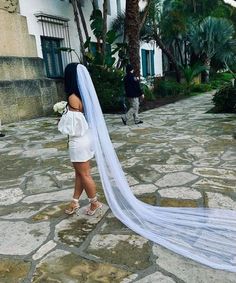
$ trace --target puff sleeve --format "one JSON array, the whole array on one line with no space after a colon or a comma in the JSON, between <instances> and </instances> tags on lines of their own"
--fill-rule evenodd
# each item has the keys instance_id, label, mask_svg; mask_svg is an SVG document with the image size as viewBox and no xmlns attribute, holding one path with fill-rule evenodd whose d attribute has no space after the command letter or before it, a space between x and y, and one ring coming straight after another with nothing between
<instances>
[{"instance_id":1,"label":"puff sleeve","mask_svg":"<svg viewBox=\"0 0 236 283\"><path fill-rule=\"evenodd\" d=\"M58 130L63 134L65 134L71 136L82 136L85 134L89 127L87 122L82 112L70 111L69 110L64 114L63 114L58 124Z\"/></svg>"}]
</instances>

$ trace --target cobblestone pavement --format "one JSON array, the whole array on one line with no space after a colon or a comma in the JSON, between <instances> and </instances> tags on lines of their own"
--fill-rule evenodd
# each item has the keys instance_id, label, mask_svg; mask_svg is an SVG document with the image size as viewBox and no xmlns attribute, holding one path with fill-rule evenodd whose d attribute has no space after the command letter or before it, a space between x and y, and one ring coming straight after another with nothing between
<instances>
[{"instance_id":1,"label":"cobblestone pavement","mask_svg":"<svg viewBox=\"0 0 236 283\"><path fill-rule=\"evenodd\" d=\"M222 283L236 282L236 274L212 269L185 258L147 240L128 229L114 217L105 204L102 213L94 217L84 216L84 209L89 204L84 194L81 200L81 208L78 216L67 217L62 210L71 198L73 189L73 171L68 158L66 139L57 131L56 118L42 118L28 121L6 125L4 129L6 136L0 139L0 256L0 283L28 282L40 283L59 282L64 283L131 282L140 283L207 282ZM141 125L123 126L119 115L105 115L112 140L133 192L138 198L153 205L170 206L201 206L232 209L236 210L236 140L232 137L235 130L235 114L212 114L206 113L211 107L212 92L141 113L141 116L145 122ZM97 183L101 201L105 202L94 160L92 173Z\"/></svg>"}]
</instances>

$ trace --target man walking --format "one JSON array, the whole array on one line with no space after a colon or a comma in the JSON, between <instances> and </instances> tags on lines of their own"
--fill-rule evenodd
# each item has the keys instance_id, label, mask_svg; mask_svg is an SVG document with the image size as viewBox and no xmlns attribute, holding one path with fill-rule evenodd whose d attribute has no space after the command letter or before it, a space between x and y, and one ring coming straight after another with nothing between
<instances>
[{"instance_id":1,"label":"man walking","mask_svg":"<svg viewBox=\"0 0 236 283\"><path fill-rule=\"evenodd\" d=\"M140 124L144 122L139 119L139 103L140 96L143 100L144 98L144 94L143 94L140 86L139 81L134 75L134 70L132 65L130 64L129 63L126 67L126 74L124 78L124 82L125 94L128 99L129 99L130 107L128 111L125 115L121 117L123 124L126 125L129 120L134 119L134 124Z\"/></svg>"}]
</instances>

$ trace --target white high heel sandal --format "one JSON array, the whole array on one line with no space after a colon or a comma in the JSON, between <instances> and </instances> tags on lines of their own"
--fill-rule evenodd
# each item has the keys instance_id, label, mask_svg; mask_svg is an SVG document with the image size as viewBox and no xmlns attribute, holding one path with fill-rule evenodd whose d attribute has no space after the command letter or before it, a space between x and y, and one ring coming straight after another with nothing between
<instances>
[{"instance_id":1,"label":"white high heel sandal","mask_svg":"<svg viewBox=\"0 0 236 283\"><path fill-rule=\"evenodd\" d=\"M86 215L93 216L96 212L100 210L101 212L101 209L103 205L103 204L98 201L97 196L93 197L95 198L89 198L89 201L90 205L86 210ZM94 204L98 202L99 204L93 211L91 208L91 204Z\"/></svg>"},{"instance_id":2,"label":"white high heel sandal","mask_svg":"<svg viewBox=\"0 0 236 283\"><path fill-rule=\"evenodd\" d=\"M77 211L80 207L79 202L78 204L79 200L74 198L73 198L68 207L68 208L65 209L65 213L68 215L71 215L77 212Z\"/></svg>"}]
</instances>

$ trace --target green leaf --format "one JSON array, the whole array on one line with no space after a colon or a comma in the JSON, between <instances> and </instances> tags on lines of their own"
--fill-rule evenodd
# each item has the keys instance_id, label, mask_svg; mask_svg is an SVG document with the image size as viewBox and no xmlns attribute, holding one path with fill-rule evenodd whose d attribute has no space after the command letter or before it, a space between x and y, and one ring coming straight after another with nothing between
<instances>
[{"instance_id":1,"label":"green leaf","mask_svg":"<svg viewBox=\"0 0 236 283\"><path fill-rule=\"evenodd\" d=\"M89 37L84 44L84 48L87 49L85 48L89 48L91 40L91 37Z\"/></svg>"},{"instance_id":2,"label":"green leaf","mask_svg":"<svg viewBox=\"0 0 236 283\"><path fill-rule=\"evenodd\" d=\"M110 44L112 44L116 39L118 37L115 31L113 30L109 30L106 34L106 42Z\"/></svg>"}]
</instances>

